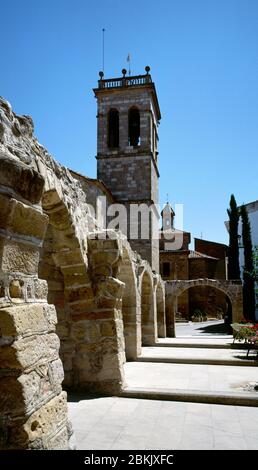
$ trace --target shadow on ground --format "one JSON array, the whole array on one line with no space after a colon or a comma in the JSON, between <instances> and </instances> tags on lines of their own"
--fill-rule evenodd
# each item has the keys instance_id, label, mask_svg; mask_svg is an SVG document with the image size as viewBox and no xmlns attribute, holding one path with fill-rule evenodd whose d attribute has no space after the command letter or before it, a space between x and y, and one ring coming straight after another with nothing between
<instances>
[{"instance_id":1,"label":"shadow on ground","mask_svg":"<svg viewBox=\"0 0 258 470\"><path fill-rule=\"evenodd\" d=\"M82 393L84 392L75 392L67 391L67 398L68 402L77 402L95 399L100 398L106 397L109 395L93 394L89 394L88 392Z\"/></svg>"},{"instance_id":2,"label":"shadow on ground","mask_svg":"<svg viewBox=\"0 0 258 470\"><path fill-rule=\"evenodd\" d=\"M196 329L202 333L206 334L221 335L225 334L226 335L232 335L232 330L231 326L224 323L218 323L220 324L215 324L204 326Z\"/></svg>"}]
</instances>

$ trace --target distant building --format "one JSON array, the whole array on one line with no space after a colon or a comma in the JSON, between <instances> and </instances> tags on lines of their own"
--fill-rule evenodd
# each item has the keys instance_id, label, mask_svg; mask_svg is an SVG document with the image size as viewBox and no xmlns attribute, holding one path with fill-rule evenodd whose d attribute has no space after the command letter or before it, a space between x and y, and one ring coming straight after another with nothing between
<instances>
[{"instance_id":1,"label":"distant building","mask_svg":"<svg viewBox=\"0 0 258 470\"><path fill-rule=\"evenodd\" d=\"M226 245L196 238L194 240L195 246L194 250L190 250L189 246L191 242L191 233L185 231L181 232L175 229L174 224L175 213L168 201L161 213L162 219L162 226L160 236L160 273L164 280L186 280L203 278L216 279L226 279L226 269L227 247ZM179 297L178 306L178 314L185 318L190 318L196 309L199 309L206 312L208 317L216 318L226 313L227 309L227 299L224 293L209 287L198 286L187 290ZM169 239L173 239L173 234L176 236L181 235L182 244L180 248L175 250L169 248Z\"/></svg>"}]
</instances>

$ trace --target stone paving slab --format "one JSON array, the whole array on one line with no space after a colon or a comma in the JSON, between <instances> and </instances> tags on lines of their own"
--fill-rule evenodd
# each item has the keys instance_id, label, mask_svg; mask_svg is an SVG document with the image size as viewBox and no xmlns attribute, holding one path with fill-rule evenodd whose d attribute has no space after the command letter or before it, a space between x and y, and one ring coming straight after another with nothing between
<instances>
[{"instance_id":1,"label":"stone paving slab","mask_svg":"<svg viewBox=\"0 0 258 470\"><path fill-rule=\"evenodd\" d=\"M140 388L150 390L162 392L162 390L174 392L177 394L181 391L182 397L187 393L204 396L206 392L210 403L212 395L214 398L214 403L216 403L216 396L221 393L232 394L232 400L236 398L236 394L243 398L243 394L253 395L255 399L258 395L258 392L249 392L248 388L258 382L258 368L245 366L247 367L212 365L186 364L182 364L139 362L129 362L124 365L127 390Z\"/></svg>"},{"instance_id":2,"label":"stone paving slab","mask_svg":"<svg viewBox=\"0 0 258 470\"><path fill-rule=\"evenodd\" d=\"M250 351L248 359L247 356L247 351L242 349L231 349L193 348L179 347L175 348L159 347L143 347L142 352L137 361L144 362L158 362L207 364L229 365L252 366L258 366L257 355L257 351Z\"/></svg>"},{"instance_id":3,"label":"stone paving slab","mask_svg":"<svg viewBox=\"0 0 258 470\"><path fill-rule=\"evenodd\" d=\"M210 450L258 450L258 408L191 403L112 397L105 397L84 399L73 397L73 401L68 403L69 416L71 420L77 442L77 448L83 450L95 450L99 449L108 450L147 450L151 449L170 450L187 450L191 449Z\"/></svg>"}]
</instances>

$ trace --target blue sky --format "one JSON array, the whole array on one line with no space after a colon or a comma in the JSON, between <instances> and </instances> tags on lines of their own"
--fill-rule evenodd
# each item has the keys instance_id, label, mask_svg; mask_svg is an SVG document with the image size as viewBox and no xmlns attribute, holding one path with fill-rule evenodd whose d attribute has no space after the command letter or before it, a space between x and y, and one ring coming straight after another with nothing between
<instances>
[{"instance_id":1,"label":"blue sky","mask_svg":"<svg viewBox=\"0 0 258 470\"><path fill-rule=\"evenodd\" d=\"M133 75L144 73L145 66L149 64L157 89L162 116L159 134L160 204L165 203L167 192L171 203L184 203L184 229L191 231L194 236L225 243L228 239L224 224L230 193L234 193L239 204L258 199L257 183L258 163L258 0L134 0L127 2L120 0L7 0L1 0L1 57L0 94L10 101L15 112L32 115L35 125L35 133L39 140L59 162L91 177L96 177L96 102L91 89L97 85L98 73L102 66L102 28L106 28L105 67L105 78L120 76L122 68L127 66L126 57L131 54Z\"/></svg>"}]
</instances>

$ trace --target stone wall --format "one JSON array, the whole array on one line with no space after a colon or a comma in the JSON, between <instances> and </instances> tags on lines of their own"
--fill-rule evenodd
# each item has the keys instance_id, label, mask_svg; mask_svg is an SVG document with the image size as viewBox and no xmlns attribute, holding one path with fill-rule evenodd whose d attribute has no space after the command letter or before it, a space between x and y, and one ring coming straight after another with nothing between
<instances>
[{"instance_id":1,"label":"stone wall","mask_svg":"<svg viewBox=\"0 0 258 470\"><path fill-rule=\"evenodd\" d=\"M37 277L40 249L48 223L48 218L39 206L44 184L43 178L34 170L1 152L0 165L0 276L1 289L0 300L0 328L1 332L0 343L1 354L0 367L0 448L16 449L68 449L71 431L67 416L66 393L62 391L63 367L59 357L59 339L55 332L57 320L55 308L47 302L47 283Z\"/></svg>"},{"instance_id":2,"label":"stone wall","mask_svg":"<svg viewBox=\"0 0 258 470\"><path fill-rule=\"evenodd\" d=\"M113 230L108 233L100 228L90 212L86 197L87 192L79 180L73 178L70 172L55 161L33 136L33 124L31 118L14 114L9 103L0 99L0 345L0 446L6 449L71 449L71 427L67 418L67 400L61 384L67 389L109 394L119 393L125 384L123 366L125 358L134 359L141 353L143 316L142 297L142 276L148 272L151 288L149 292L152 305L152 315L146 319L149 334L154 342L157 337L157 310L161 325L164 311L164 285L158 275L154 275L148 263L135 254L122 234ZM159 282L158 302L156 298L156 287Z\"/></svg>"}]
</instances>

